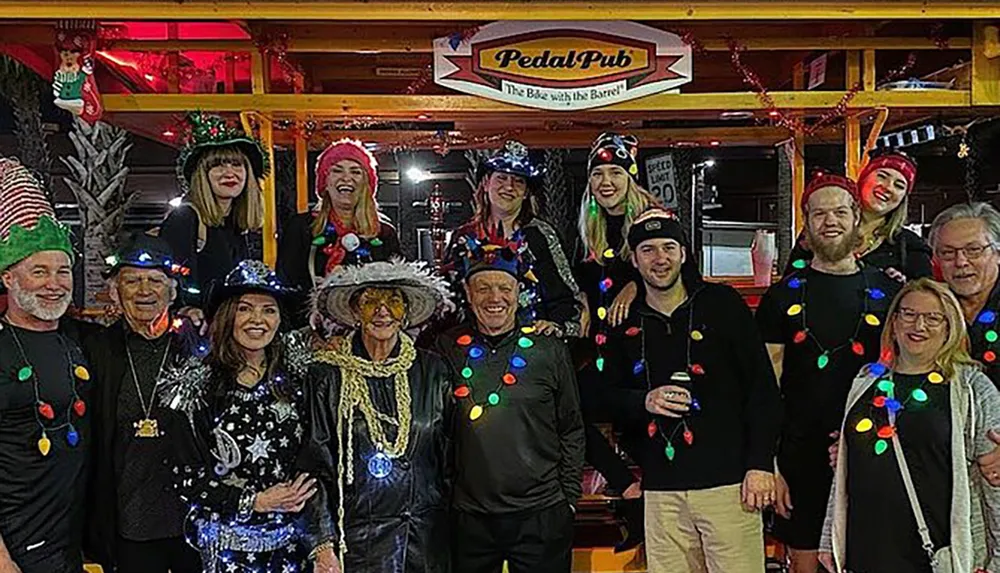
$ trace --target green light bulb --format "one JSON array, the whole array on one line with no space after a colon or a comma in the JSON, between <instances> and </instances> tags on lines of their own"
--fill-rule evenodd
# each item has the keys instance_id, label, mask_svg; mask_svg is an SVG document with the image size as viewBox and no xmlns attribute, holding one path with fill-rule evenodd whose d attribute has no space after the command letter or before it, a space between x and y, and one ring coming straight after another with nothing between
<instances>
[{"instance_id":1,"label":"green light bulb","mask_svg":"<svg viewBox=\"0 0 1000 573\"><path fill-rule=\"evenodd\" d=\"M500 400L499 394L495 392L492 392L488 397L488 401L491 406L495 406L499 404Z\"/></svg>"},{"instance_id":2,"label":"green light bulb","mask_svg":"<svg viewBox=\"0 0 1000 573\"><path fill-rule=\"evenodd\" d=\"M605 361L606 360L602 357L598 357L596 361L596 366L599 372L603 372Z\"/></svg>"},{"instance_id":3,"label":"green light bulb","mask_svg":"<svg viewBox=\"0 0 1000 573\"><path fill-rule=\"evenodd\" d=\"M819 356L817 360L817 364L818 368L823 369L829 364L829 357L827 353L824 353Z\"/></svg>"},{"instance_id":4,"label":"green light bulb","mask_svg":"<svg viewBox=\"0 0 1000 573\"><path fill-rule=\"evenodd\" d=\"M890 380L884 379L878 382L877 388L881 391L887 393L891 392L894 388L894 383Z\"/></svg>"},{"instance_id":5,"label":"green light bulb","mask_svg":"<svg viewBox=\"0 0 1000 573\"><path fill-rule=\"evenodd\" d=\"M918 402L925 402L929 399L926 393L922 388L917 388L911 393L911 397Z\"/></svg>"},{"instance_id":6,"label":"green light bulb","mask_svg":"<svg viewBox=\"0 0 1000 573\"><path fill-rule=\"evenodd\" d=\"M986 340L991 343L996 342L1000 337L995 330L988 330L985 334Z\"/></svg>"},{"instance_id":7,"label":"green light bulb","mask_svg":"<svg viewBox=\"0 0 1000 573\"><path fill-rule=\"evenodd\" d=\"M802 259L797 259L799 260L795 260L792 264L793 268L798 269L800 270L805 268L808 264L806 260Z\"/></svg>"},{"instance_id":8,"label":"green light bulb","mask_svg":"<svg viewBox=\"0 0 1000 573\"><path fill-rule=\"evenodd\" d=\"M461 374L463 378L468 379L472 377L473 375L473 370L469 367L467 366L462 369Z\"/></svg>"},{"instance_id":9,"label":"green light bulb","mask_svg":"<svg viewBox=\"0 0 1000 573\"><path fill-rule=\"evenodd\" d=\"M518 343L519 347L527 349L533 346L534 342L530 339L523 336L519 338Z\"/></svg>"},{"instance_id":10,"label":"green light bulb","mask_svg":"<svg viewBox=\"0 0 1000 573\"><path fill-rule=\"evenodd\" d=\"M886 441L882 439L878 439L876 443L874 448L877 455L881 455L888 449L888 445Z\"/></svg>"}]
</instances>

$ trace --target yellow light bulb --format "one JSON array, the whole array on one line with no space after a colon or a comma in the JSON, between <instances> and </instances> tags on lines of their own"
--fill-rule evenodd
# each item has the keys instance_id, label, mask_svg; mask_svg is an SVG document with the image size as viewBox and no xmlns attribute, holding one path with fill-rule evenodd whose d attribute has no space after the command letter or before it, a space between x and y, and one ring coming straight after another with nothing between
<instances>
[{"instance_id":1,"label":"yellow light bulb","mask_svg":"<svg viewBox=\"0 0 1000 573\"><path fill-rule=\"evenodd\" d=\"M470 420L474 421L480 418L484 411L483 407L477 404L471 410L469 416Z\"/></svg>"}]
</instances>

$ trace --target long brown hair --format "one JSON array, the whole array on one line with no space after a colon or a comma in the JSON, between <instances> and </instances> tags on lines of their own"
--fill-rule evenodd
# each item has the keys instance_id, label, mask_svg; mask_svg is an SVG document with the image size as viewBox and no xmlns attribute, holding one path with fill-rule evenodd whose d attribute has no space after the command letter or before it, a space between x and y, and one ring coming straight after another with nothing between
<instances>
[{"instance_id":1,"label":"long brown hair","mask_svg":"<svg viewBox=\"0 0 1000 573\"><path fill-rule=\"evenodd\" d=\"M243 192L233 200L232 210L237 228L241 231L259 231L263 226L264 211L263 206L263 195L257 177L248 158L236 146L208 150L199 158L197 166L189 182L189 190L187 194L187 200L199 215L202 223L208 227L218 227L223 225L226 216L213 193L208 173L211 168L222 161L240 161L246 170L246 178Z\"/></svg>"},{"instance_id":2,"label":"long brown hair","mask_svg":"<svg viewBox=\"0 0 1000 573\"><path fill-rule=\"evenodd\" d=\"M490 203L487 188L488 182L495 172L488 172L481 180L474 194L474 203L475 209L472 219L481 229L488 231L490 212ZM536 183L530 178L526 178L525 196L519 213L515 222L522 227L534 219L538 211Z\"/></svg>"},{"instance_id":3,"label":"long brown hair","mask_svg":"<svg viewBox=\"0 0 1000 573\"><path fill-rule=\"evenodd\" d=\"M945 341L934 359L935 366L946 380L951 380L960 364L982 368L980 364L969 355L969 342L966 325L961 306L956 297L947 286L928 277L924 277L907 283L892 301L888 313L888 319L882 333L881 340L882 357L891 355L893 367L900 350L895 340L895 319L902 300L909 294L915 292L923 292L935 296L939 301L946 319L947 334Z\"/></svg>"},{"instance_id":4,"label":"long brown hair","mask_svg":"<svg viewBox=\"0 0 1000 573\"><path fill-rule=\"evenodd\" d=\"M241 296L237 295L229 298L220 305L211 321L209 332L211 349L205 361L212 369L215 382L213 394L217 397L223 395L230 384L235 384L237 376L246 364L246 359L242 348L235 339L234 334L235 319ZM284 349L280 334L276 334L271 343L265 348L266 370L261 383L274 378L282 361ZM276 397L285 401L289 400L289 394L285 389L287 384L271 384ZM280 316L284 316L279 308Z\"/></svg>"}]
</instances>

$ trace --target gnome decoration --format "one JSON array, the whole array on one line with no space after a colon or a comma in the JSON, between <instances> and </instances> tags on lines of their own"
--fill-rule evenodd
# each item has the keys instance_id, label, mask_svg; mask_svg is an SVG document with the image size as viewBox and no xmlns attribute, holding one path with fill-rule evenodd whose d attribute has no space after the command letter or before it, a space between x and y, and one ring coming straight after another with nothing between
<instances>
[{"instance_id":1,"label":"gnome decoration","mask_svg":"<svg viewBox=\"0 0 1000 573\"><path fill-rule=\"evenodd\" d=\"M70 112L91 124L99 120L103 111L103 107L94 76L93 58L96 44L93 24L66 23L61 24L56 33L56 47L59 63L53 77L53 92L55 99L55 105Z\"/></svg>"}]
</instances>

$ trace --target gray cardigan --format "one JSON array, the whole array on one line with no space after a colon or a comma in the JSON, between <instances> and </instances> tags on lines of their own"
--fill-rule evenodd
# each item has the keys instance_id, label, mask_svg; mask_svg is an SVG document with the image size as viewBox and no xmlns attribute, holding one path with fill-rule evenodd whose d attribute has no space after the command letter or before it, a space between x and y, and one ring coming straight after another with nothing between
<instances>
[{"instance_id":1,"label":"gray cardigan","mask_svg":"<svg viewBox=\"0 0 1000 573\"><path fill-rule=\"evenodd\" d=\"M951 550L953 572L964 573L984 569L992 573L1000 573L1000 548L997 543L1000 532L1000 489L989 486L982 477L975 459L997 447L987 435L989 429L1000 428L1000 393L986 375L973 366L961 365L950 383L953 488L951 494ZM846 447L844 435L847 413L874 382L879 379L864 368L855 379L849 394L840 436L836 470L830 494L819 551L832 552L838 573L844 571L846 556L846 532L848 501Z\"/></svg>"}]
</instances>

